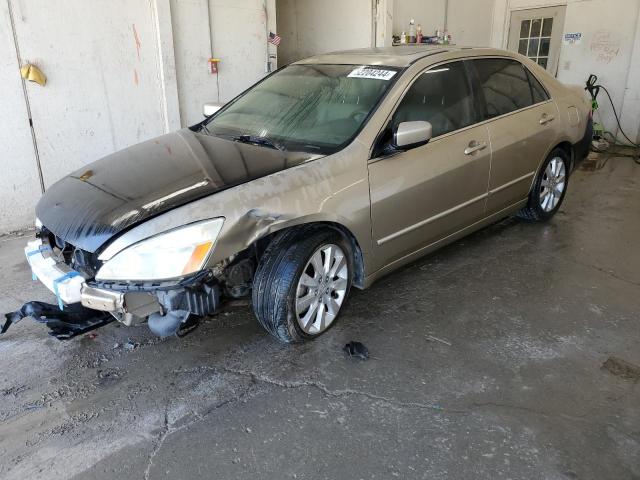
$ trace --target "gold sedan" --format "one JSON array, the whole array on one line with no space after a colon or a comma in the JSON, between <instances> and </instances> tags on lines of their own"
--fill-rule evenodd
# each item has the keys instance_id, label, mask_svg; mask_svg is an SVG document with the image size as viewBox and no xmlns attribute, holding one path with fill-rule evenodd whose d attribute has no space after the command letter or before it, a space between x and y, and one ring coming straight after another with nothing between
<instances>
[{"instance_id":1,"label":"gold sedan","mask_svg":"<svg viewBox=\"0 0 640 480\"><path fill-rule=\"evenodd\" d=\"M580 88L564 86L527 58L501 50L445 46L355 50L312 57L280 69L225 105L209 106L210 115L201 123L110 155L52 185L38 205L39 234L28 248L34 274L55 291L60 305L79 302L87 308L109 312L126 325L148 318L150 328L161 337L178 332L196 318L214 313L225 298L251 295L257 320L273 335L286 342L315 338L334 324L352 287L366 288L383 275L473 231L514 213L530 221L547 221L558 211L566 193L571 172L587 152L591 137L591 108Z\"/></svg>"}]
</instances>

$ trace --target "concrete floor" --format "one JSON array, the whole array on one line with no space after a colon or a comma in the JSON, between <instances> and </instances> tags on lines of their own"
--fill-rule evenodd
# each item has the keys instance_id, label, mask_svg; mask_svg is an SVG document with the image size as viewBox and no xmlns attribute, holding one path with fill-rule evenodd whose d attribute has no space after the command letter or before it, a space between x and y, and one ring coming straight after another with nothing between
<instances>
[{"instance_id":1,"label":"concrete floor","mask_svg":"<svg viewBox=\"0 0 640 480\"><path fill-rule=\"evenodd\" d=\"M0 479L213 478L282 478L569 479L640 479L640 380L614 375L601 366L610 355L640 365L640 167L628 159L611 159L607 164L589 162L573 176L566 202L557 216L548 224L528 224L509 219L446 248L380 281L367 292L355 291L336 327L316 342L295 346L280 346L260 329L247 306L236 306L210 320L191 336L157 341L144 327L128 328L112 325L66 343L49 338L44 327L26 319L0 338ZM0 312L15 310L26 300L52 298L31 278L21 252L25 238L0 238ZM346 359L340 349L349 339L365 342L373 358L365 362ZM122 347L128 339L140 344L132 350Z\"/></svg>"}]
</instances>

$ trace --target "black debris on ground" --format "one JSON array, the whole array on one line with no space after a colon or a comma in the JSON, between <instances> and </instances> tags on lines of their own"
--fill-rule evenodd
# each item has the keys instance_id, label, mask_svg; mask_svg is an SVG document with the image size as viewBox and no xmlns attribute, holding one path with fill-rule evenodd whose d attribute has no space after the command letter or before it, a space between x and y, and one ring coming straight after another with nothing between
<instances>
[{"instance_id":1,"label":"black debris on ground","mask_svg":"<svg viewBox=\"0 0 640 480\"><path fill-rule=\"evenodd\" d=\"M0 329L0 334L6 333L10 326L27 317L31 317L38 322L46 324L50 330L49 335L61 340L67 340L105 325L114 321L114 317L107 313L86 308L79 303L66 306L61 311L58 305L35 301L25 303L18 311L5 314L5 323Z\"/></svg>"},{"instance_id":2,"label":"black debris on ground","mask_svg":"<svg viewBox=\"0 0 640 480\"><path fill-rule=\"evenodd\" d=\"M349 357L359 358L366 361L369 357L369 352L366 346L360 342L355 341L351 341L345 345L343 349Z\"/></svg>"}]
</instances>

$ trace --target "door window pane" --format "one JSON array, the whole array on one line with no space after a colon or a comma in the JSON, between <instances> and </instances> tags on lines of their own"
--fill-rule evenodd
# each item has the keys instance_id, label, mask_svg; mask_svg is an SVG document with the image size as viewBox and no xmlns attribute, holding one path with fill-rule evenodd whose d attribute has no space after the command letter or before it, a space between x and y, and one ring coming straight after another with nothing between
<instances>
[{"instance_id":1,"label":"door window pane","mask_svg":"<svg viewBox=\"0 0 640 480\"><path fill-rule=\"evenodd\" d=\"M531 32L530 37L540 37L540 34L542 26L542 19L533 19L531 25Z\"/></svg>"},{"instance_id":2,"label":"door window pane","mask_svg":"<svg viewBox=\"0 0 640 480\"><path fill-rule=\"evenodd\" d=\"M530 20L522 20L521 25L520 38L527 38L529 37L530 25Z\"/></svg>"},{"instance_id":3,"label":"door window pane","mask_svg":"<svg viewBox=\"0 0 640 480\"><path fill-rule=\"evenodd\" d=\"M519 41L519 46L518 53L522 54L523 55L527 55L528 44L528 40L524 39Z\"/></svg>"},{"instance_id":4,"label":"door window pane","mask_svg":"<svg viewBox=\"0 0 640 480\"><path fill-rule=\"evenodd\" d=\"M548 58L546 57L540 57L537 62L540 66L546 69L548 65Z\"/></svg>"},{"instance_id":5,"label":"door window pane","mask_svg":"<svg viewBox=\"0 0 640 480\"><path fill-rule=\"evenodd\" d=\"M546 37L550 37L552 32L553 20L553 18L545 18L543 22L542 31L542 32L541 36Z\"/></svg>"},{"instance_id":6,"label":"door window pane","mask_svg":"<svg viewBox=\"0 0 640 480\"><path fill-rule=\"evenodd\" d=\"M484 97L486 108L486 118L491 118L508 113L529 106L533 104L532 91L524 67L517 61L505 59L482 59L473 61Z\"/></svg>"},{"instance_id":7,"label":"door window pane","mask_svg":"<svg viewBox=\"0 0 640 480\"><path fill-rule=\"evenodd\" d=\"M547 56L549 55L550 47L550 38L542 38L540 41L540 46L539 55L542 56Z\"/></svg>"},{"instance_id":8,"label":"door window pane","mask_svg":"<svg viewBox=\"0 0 640 480\"><path fill-rule=\"evenodd\" d=\"M534 38L530 39L528 51L528 56L535 59L536 56L537 58L538 53L539 39L532 39Z\"/></svg>"},{"instance_id":9,"label":"door window pane","mask_svg":"<svg viewBox=\"0 0 640 480\"><path fill-rule=\"evenodd\" d=\"M401 122L412 121L427 121L431 123L433 137L441 135L473 124L476 120L473 98L462 62L455 62L435 67L422 74L413 84L405 95L393 117L392 124L393 129Z\"/></svg>"}]
</instances>

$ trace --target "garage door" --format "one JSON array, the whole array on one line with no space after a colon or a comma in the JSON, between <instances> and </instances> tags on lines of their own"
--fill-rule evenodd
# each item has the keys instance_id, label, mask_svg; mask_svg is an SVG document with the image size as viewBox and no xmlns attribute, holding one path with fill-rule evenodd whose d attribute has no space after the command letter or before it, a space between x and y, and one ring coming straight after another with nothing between
<instances>
[{"instance_id":1,"label":"garage door","mask_svg":"<svg viewBox=\"0 0 640 480\"><path fill-rule=\"evenodd\" d=\"M45 187L49 186L67 173L114 151L163 133L165 124L159 68L158 40L153 2L146 0L67 0L53 3L47 0L10 1L15 25L15 32L22 63L34 63L49 77L45 86L27 82L27 92Z\"/></svg>"}]
</instances>

